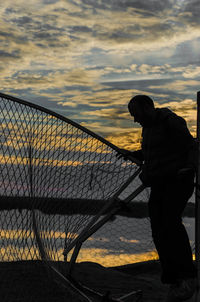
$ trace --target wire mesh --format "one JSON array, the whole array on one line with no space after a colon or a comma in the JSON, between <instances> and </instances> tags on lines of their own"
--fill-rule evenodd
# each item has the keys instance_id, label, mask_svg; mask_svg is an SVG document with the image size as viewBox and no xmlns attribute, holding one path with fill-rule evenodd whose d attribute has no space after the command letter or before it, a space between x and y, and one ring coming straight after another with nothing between
<instances>
[{"instance_id":1,"label":"wire mesh","mask_svg":"<svg viewBox=\"0 0 200 302\"><path fill-rule=\"evenodd\" d=\"M138 168L135 164L116 157L119 150L108 142L73 122L32 104L1 94L0 103L0 194L1 198L0 209L0 236L1 248L0 259L1 263L44 260L59 263L64 261L64 252L103 207L120 187ZM17 297L15 292L15 302Z\"/></svg>"}]
</instances>

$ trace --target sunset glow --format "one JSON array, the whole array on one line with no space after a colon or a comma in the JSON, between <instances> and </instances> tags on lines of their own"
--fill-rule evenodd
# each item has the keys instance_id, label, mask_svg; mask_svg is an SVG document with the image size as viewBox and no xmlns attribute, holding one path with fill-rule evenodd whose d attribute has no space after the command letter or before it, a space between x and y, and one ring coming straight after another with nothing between
<instances>
[{"instance_id":1,"label":"sunset glow","mask_svg":"<svg viewBox=\"0 0 200 302\"><path fill-rule=\"evenodd\" d=\"M75 247L73 241L80 236L81 248L76 262L91 261L109 267L150 260L159 259L153 243L149 221L147 217L134 218L129 215L129 203L121 203L134 191L136 196L134 201L147 202L150 192L144 188L138 175L140 168L119 154L119 150L103 140L98 135L120 148L130 150L137 150L141 148L142 132L141 126L130 116L127 106L129 101L134 95L143 94L150 96L154 101L156 108L168 108L185 119L192 135L196 138L197 103L196 105L197 92L200 88L200 1L192 0L64 0L7 0L0 3L0 78L1 86L0 93L6 94L25 100L53 111L54 113L12 98L1 96L1 137L0 144L1 194L2 198L0 239L1 243L0 261L31 260L40 259L44 248L44 256L48 255L51 260L64 261L64 254L69 261ZM191 244L195 242L194 234L195 228L193 217L185 221ZM121 210L108 217L105 224L101 227L101 217L111 210L110 204ZM30 216L27 216L27 200L32 202ZM44 199L44 206L40 208L37 203L40 197ZM97 212L104 207L102 200L109 203L104 212ZM84 126L96 134L83 129ZM138 195L137 187L143 191ZM88 231L91 236L86 240ZM19 197L15 205L15 197Z\"/></svg>"},{"instance_id":2,"label":"sunset glow","mask_svg":"<svg viewBox=\"0 0 200 302\"><path fill-rule=\"evenodd\" d=\"M129 115L127 109L127 103L134 94L146 94L153 98L157 107L169 107L186 119L191 132L195 136L196 128L196 93L199 89L200 69L199 65L200 29L199 13L200 3L194 0L140 1L68 0L42 0L19 1L7 0L0 3L0 36L1 42L0 51L1 63L0 70L1 92L20 97L53 110L87 127L91 130L107 138L113 143L122 148L131 149L139 149L140 131Z\"/></svg>"}]
</instances>

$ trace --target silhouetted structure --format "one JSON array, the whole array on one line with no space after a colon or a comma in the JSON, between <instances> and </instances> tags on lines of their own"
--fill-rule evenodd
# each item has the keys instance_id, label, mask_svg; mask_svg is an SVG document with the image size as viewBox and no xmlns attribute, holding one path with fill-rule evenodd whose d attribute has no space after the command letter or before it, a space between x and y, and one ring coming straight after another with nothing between
<instances>
[{"instance_id":1,"label":"silhouetted structure","mask_svg":"<svg viewBox=\"0 0 200 302\"><path fill-rule=\"evenodd\" d=\"M19 262L24 264L24 270L30 268L29 280L39 272L32 263L42 263L46 264L48 274L59 280L65 287L75 295L81 296L82 301L92 301L67 278L73 267L83 242L111 218L121 207L122 201L118 198L131 182L136 190L128 196L130 201L145 188L137 179L140 169L136 164L117 159L116 154L121 151L109 142L74 122L49 110L11 96L0 94L0 135L1 139L0 150L0 237L1 248L0 259L1 264L8 264L9 270L5 269L6 277L1 279L0 286L0 293L2 298L2 288L6 288L3 294L3 302L20 300L25 290L14 285L11 263ZM43 268L40 275L43 281L46 272ZM30 295L29 300L30 302L36 299ZM31 263L26 265L28 259Z\"/></svg>"}]
</instances>

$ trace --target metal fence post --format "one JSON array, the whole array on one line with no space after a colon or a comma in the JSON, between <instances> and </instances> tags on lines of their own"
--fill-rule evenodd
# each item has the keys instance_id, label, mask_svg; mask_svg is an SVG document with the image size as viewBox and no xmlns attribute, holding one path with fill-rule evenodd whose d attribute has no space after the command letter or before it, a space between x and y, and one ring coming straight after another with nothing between
<instances>
[{"instance_id":1,"label":"metal fence post","mask_svg":"<svg viewBox=\"0 0 200 302\"><path fill-rule=\"evenodd\" d=\"M199 301L200 291L200 142L200 95L200 91L198 91L197 94L197 131L198 151L198 160L197 171L196 182L195 209L195 255L197 271L198 277L197 276L198 284L198 291L196 299L196 301Z\"/></svg>"}]
</instances>

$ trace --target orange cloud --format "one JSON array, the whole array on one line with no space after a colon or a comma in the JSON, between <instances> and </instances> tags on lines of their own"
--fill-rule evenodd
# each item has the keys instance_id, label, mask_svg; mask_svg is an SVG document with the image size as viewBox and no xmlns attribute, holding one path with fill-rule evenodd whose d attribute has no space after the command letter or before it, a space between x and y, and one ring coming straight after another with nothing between
<instances>
[{"instance_id":1,"label":"orange cloud","mask_svg":"<svg viewBox=\"0 0 200 302\"><path fill-rule=\"evenodd\" d=\"M137 150L141 148L141 135L142 129L140 128L138 128L131 131L131 128L128 133L128 131L123 133L122 131L121 133L114 135L110 135L105 138L112 143L120 148L130 150Z\"/></svg>"}]
</instances>

